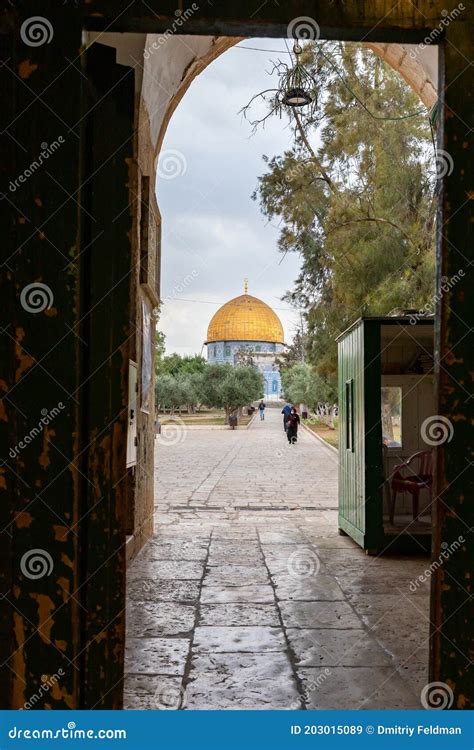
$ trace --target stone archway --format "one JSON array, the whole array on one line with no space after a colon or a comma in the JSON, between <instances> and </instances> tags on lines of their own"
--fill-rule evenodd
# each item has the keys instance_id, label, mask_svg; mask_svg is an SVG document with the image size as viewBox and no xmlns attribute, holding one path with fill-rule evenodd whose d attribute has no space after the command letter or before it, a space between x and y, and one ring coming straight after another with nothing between
<instances>
[{"instance_id":1,"label":"stone archway","mask_svg":"<svg viewBox=\"0 0 474 750\"><path fill-rule=\"evenodd\" d=\"M139 129L139 164L145 174L155 177L158 157L172 115L194 79L225 51L242 41L245 37L169 37L163 42L164 36L147 35L144 48L144 59L143 80L140 98ZM372 43L362 43L401 75L428 108L433 107L437 100L438 50L436 46L428 46Z\"/></svg>"},{"instance_id":2,"label":"stone archway","mask_svg":"<svg viewBox=\"0 0 474 750\"><path fill-rule=\"evenodd\" d=\"M107 33L100 35L100 43L108 43L116 48L118 61L134 65L136 73L136 93L138 120L136 148L137 166L136 198L138 209L133 239L137 261L141 253L141 215L146 202L146 210L155 218L157 238L161 236L161 217L154 190L162 145L173 114L195 78L227 50L249 37L211 36L183 36L175 34L120 35ZM364 42L362 44L399 73L428 109L437 102L438 47L426 45ZM141 435L134 492L135 497L140 496L140 502L134 502L132 527L140 529L139 536L135 531L133 543L129 544L129 555L133 557L152 533L153 491L151 486L153 445L150 441L152 421L140 414L138 429ZM140 308L139 300L146 288L136 277L134 284L135 308ZM135 320L139 340L141 336L141 319L138 313ZM161 256L161 246L156 271L158 294ZM147 195L145 201L141 189L147 184ZM90 43L96 38L96 34L89 34Z\"/></svg>"}]
</instances>

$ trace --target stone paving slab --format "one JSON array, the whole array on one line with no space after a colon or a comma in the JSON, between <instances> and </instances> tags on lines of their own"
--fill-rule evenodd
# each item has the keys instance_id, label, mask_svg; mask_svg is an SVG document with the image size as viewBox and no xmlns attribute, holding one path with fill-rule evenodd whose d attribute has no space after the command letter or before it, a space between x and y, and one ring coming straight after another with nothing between
<instances>
[{"instance_id":1,"label":"stone paving slab","mask_svg":"<svg viewBox=\"0 0 474 750\"><path fill-rule=\"evenodd\" d=\"M344 630L315 628L302 629L298 628L286 628L287 635L296 657L297 664L303 666L327 666L331 667L340 666L348 667L359 666L390 666L393 662L376 641L363 630L348 629Z\"/></svg>"},{"instance_id":2,"label":"stone paving slab","mask_svg":"<svg viewBox=\"0 0 474 750\"><path fill-rule=\"evenodd\" d=\"M228 565L229 566L233 565L238 566L244 561L247 566L257 566L263 563L264 561L263 557L259 550L251 551L240 551L236 548L229 551L221 551L211 548L207 562L208 567Z\"/></svg>"},{"instance_id":3,"label":"stone paving slab","mask_svg":"<svg viewBox=\"0 0 474 750\"><path fill-rule=\"evenodd\" d=\"M322 710L345 709L349 710L372 709L385 709L387 705L387 689L390 689L390 707L394 709L406 709L412 710L421 708L414 691L407 689L407 684L392 668L384 667L337 667L333 668L306 668L297 670L302 681L306 707L311 710Z\"/></svg>"},{"instance_id":4,"label":"stone paving slab","mask_svg":"<svg viewBox=\"0 0 474 750\"><path fill-rule=\"evenodd\" d=\"M149 637L185 635L189 638L194 626L195 618L195 606L173 602L167 602L165 606L157 606L156 602L130 602L127 611L127 637L144 638Z\"/></svg>"},{"instance_id":5,"label":"stone paving slab","mask_svg":"<svg viewBox=\"0 0 474 750\"><path fill-rule=\"evenodd\" d=\"M292 627L311 628L326 628L349 629L354 628L360 630L361 626L361 620L348 603L344 601L314 601L310 602L302 601L283 601L279 604L284 625L288 628Z\"/></svg>"},{"instance_id":6,"label":"stone paving slab","mask_svg":"<svg viewBox=\"0 0 474 750\"><path fill-rule=\"evenodd\" d=\"M273 590L270 585L263 585L250 584L231 587L217 586L202 586L201 602L206 603L246 602L253 603L274 603L274 595Z\"/></svg>"},{"instance_id":7,"label":"stone paving slab","mask_svg":"<svg viewBox=\"0 0 474 750\"><path fill-rule=\"evenodd\" d=\"M186 708L191 709L222 709L226 710L245 709L274 709L287 710L300 708L301 702L292 668L286 653L271 652L273 653L226 653L210 655L193 655L191 670L191 678L186 690Z\"/></svg>"},{"instance_id":8,"label":"stone paving slab","mask_svg":"<svg viewBox=\"0 0 474 750\"><path fill-rule=\"evenodd\" d=\"M305 577L299 577L291 575L287 573L277 573L272 575L272 579L275 585L276 596L281 600L321 601L340 600L344 599L343 592L334 577L323 574Z\"/></svg>"},{"instance_id":9,"label":"stone paving slab","mask_svg":"<svg viewBox=\"0 0 474 750\"><path fill-rule=\"evenodd\" d=\"M266 569L262 563L260 566L250 565L227 565L223 564L218 566L208 567L204 580L204 585L209 586L222 586L227 587L236 586L240 586L248 584L265 584L269 582L269 577Z\"/></svg>"},{"instance_id":10,"label":"stone paving slab","mask_svg":"<svg viewBox=\"0 0 474 750\"><path fill-rule=\"evenodd\" d=\"M255 529L245 529L245 526L242 530L238 531L234 528L227 528L219 529L217 538L221 541L227 540L230 541L251 541L256 540L257 537ZM252 520L255 522L255 519Z\"/></svg>"},{"instance_id":11,"label":"stone paving slab","mask_svg":"<svg viewBox=\"0 0 474 750\"><path fill-rule=\"evenodd\" d=\"M139 562L162 560L195 561L205 561L209 546L207 542L201 542L178 539L165 543L156 541L148 544L145 549L139 555L134 563L134 567Z\"/></svg>"},{"instance_id":12,"label":"stone paving slab","mask_svg":"<svg viewBox=\"0 0 474 750\"><path fill-rule=\"evenodd\" d=\"M307 542L307 540L302 532L296 530L292 531L288 531L263 531L260 535L260 540L262 545L273 545L277 544L282 545L288 545L303 544Z\"/></svg>"},{"instance_id":13,"label":"stone paving slab","mask_svg":"<svg viewBox=\"0 0 474 750\"><path fill-rule=\"evenodd\" d=\"M212 528L212 523L209 529L204 526L200 527L198 516L195 520L197 523L182 522L184 521L177 513L169 525L161 524L159 530L159 541L184 540L190 541L196 539L199 541L210 541L210 535ZM156 534L151 543L157 539Z\"/></svg>"},{"instance_id":14,"label":"stone paving slab","mask_svg":"<svg viewBox=\"0 0 474 750\"><path fill-rule=\"evenodd\" d=\"M362 573L359 575L337 575L335 576L341 588L349 595L355 598L363 594L384 595L387 593L388 583L386 575L373 574L369 575ZM410 592L409 587L412 579L399 577L395 578L391 576L388 580L390 581L390 592L397 592L401 595L405 593L408 596L425 595L423 591Z\"/></svg>"},{"instance_id":15,"label":"stone paving slab","mask_svg":"<svg viewBox=\"0 0 474 750\"><path fill-rule=\"evenodd\" d=\"M124 690L124 702L127 708L133 710L176 710L181 706L183 694L182 687L182 678L163 675L158 675L130 674L126 676Z\"/></svg>"},{"instance_id":16,"label":"stone paving slab","mask_svg":"<svg viewBox=\"0 0 474 750\"><path fill-rule=\"evenodd\" d=\"M427 674L428 656L428 648L424 660L417 662L411 660L408 662L397 664L397 669L404 681L404 683L408 683L419 701L423 689L428 682Z\"/></svg>"},{"instance_id":17,"label":"stone paving slab","mask_svg":"<svg viewBox=\"0 0 474 750\"><path fill-rule=\"evenodd\" d=\"M128 577L130 581L148 578L158 577L162 580L190 580L195 579L199 580L203 577L204 567L204 563L199 561L173 560L159 560L147 561L137 560L129 572Z\"/></svg>"},{"instance_id":18,"label":"stone paving slab","mask_svg":"<svg viewBox=\"0 0 474 750\"><path fill-rule=\"evenodd\" d=\"M185 603L192 603L197 601L199 596L199 583L196 581L173 581L157 579L134 579L129 582L127 586L127 596L132 601L151 601L160 602L181 601Z\"/></svg>"},{"instance_id":19,"label":"stone paving slab","mask_svg":"<svg viewBox=\"0 0 474 750\"><path fill-rule=\"evenodd\" d=\"M125 669L127 673L139 674L183 675L189 647L189 641L185 639L173 638L136 638L128 637L127 642L127 647L125 661Z\"/></svg>"},{"instance_id":20,"label":"stone paving slab","mask_svg":"<svg viewBox=\"0 0 474 750\"><path fill-rule=\"evenodd\" d=\"M193 644L193 650L197 653L211 653L254 652L261 653L271 651L286 651L286 643L283 630L278 628L259 626L235 627L204 627L200 626L195 629Z\"/></svg>"},{"instance_id":21,"label":"stone paving slab","mask_svg":"<svg viewBox=\"0 0 474 750\"><path fill-rule=\"evenodd\" d=\"M199 624L209 626L270 626L277 627L280 625L279 614L275 603L268 604L236 603L214 604L205 604L201 603L199 619Z\"/></svg>"},{"instance_id":22,"label":"stone paving slab","mask_svg":"<svg viewBox=\"0 0 474 750\"><path fill-rule=\"evenodd\" d=\"M351 599L351 604L369 630L373 630L378 635L389 634L390 630L397 627L403 628L406 633L406 641L410 636L410 626L413 621L414 616L426 621L425 629L420 622L414 636L418 639L424 632L428 637L429 627L428 613L418 603L419 597L408 597L403 594L367 594Z\"/></svg>"},{"instance_id":23,"label":"stone paving slab","mask_svg":"<svg viewBox=\"0 0 474 750\"><path fill-rule=\"evenodd\" d=\"M287 544L262 544L262 548L265 559L283 559L287 560L292 554L309 555L318 553L314 545L306 542L303 543L297 543L289 545Z\"/></svg>"}]
</instances>

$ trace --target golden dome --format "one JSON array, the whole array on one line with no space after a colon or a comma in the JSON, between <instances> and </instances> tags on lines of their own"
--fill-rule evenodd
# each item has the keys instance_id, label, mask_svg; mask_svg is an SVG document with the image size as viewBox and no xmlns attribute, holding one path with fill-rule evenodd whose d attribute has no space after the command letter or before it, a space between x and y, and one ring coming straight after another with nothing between
<instances>
[{"instance_id":1,"label":"golden dome","mask_svg":"<svg viewBox=\"0 0 474 750\"><path fill-rule=\"evenodd\" d=\"M283 327L277 315L266 303L246 293L231 300L222 306L214 315L210 322L207 333L207 343L218 341L257 341L277 343L284 343Z\"/></svg>"}]
</instances>

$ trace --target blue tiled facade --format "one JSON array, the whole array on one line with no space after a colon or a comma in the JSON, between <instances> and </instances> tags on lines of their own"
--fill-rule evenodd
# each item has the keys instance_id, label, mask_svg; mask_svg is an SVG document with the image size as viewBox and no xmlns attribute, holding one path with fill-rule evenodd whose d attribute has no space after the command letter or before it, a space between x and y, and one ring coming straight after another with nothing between
<instances>
[{"instance_id":1,"label":"blue tiled facade","mask_svg":"<svg viewBox=\"0 0 474 750\"><path fill-rule=\"evenodd\" d=\"M284 345L261 341L219 341L207 343L207 358L209 364L228 364L235 365L238 352L248 351L264 378L265 388L264 399L280 398L281 391L281 378L278 366L274 361L277 354L284 350ZM273 353L275 357L268 356Z\"/></svg>"}]
</instances>

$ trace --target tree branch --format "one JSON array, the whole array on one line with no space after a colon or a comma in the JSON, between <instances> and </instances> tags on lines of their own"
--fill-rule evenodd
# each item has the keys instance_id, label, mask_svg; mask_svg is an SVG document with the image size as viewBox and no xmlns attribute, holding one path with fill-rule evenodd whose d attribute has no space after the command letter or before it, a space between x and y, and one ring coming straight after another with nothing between
<instances>
[{"instance_id":1,"label":"tree branch","mask_svg":"<svg viewBox=\"0 0 474 750\"><path fill-rule=\"evenodd\" d=\"M416 247L413 242L409 235L399 226L395 223L389 220L383 218L373 217L364 217L366 218L355 219L349 220L337 225L328 231L326 231L326 237L338 230L348 225L364 222L373 222L385 224L389 225L396 229L415 247Z\"/></svg>"},{"instance_id":2,"label":"tree branch","mask_svg":"<svg viewBox=\"0 0 474 750\"><path fill-rule=\"evenodd\" d=\"M310 144L307 137L298 112L295 109L293 112L296 124L301 138L306 148L311 155L311 159L317 166L322 176L322 178L333 192L337 193L338 191L335 185L324 168Z\"/></svg>"}]
</instances>

